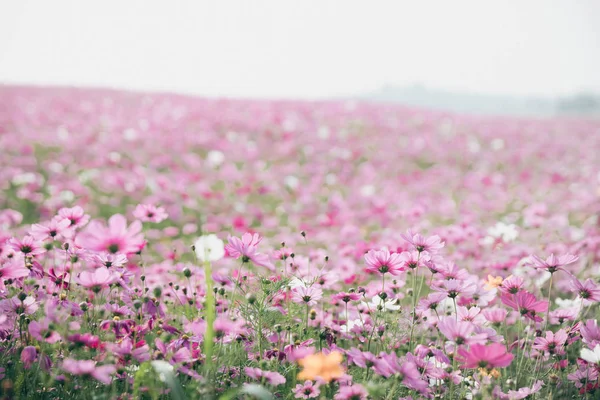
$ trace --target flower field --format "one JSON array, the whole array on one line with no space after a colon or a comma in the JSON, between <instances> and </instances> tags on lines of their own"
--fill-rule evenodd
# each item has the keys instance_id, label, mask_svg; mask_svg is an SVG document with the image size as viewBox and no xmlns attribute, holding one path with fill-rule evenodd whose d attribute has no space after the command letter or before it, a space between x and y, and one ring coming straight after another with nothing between
<instances>
[{"instance_id":1,"label":"flower field","mask_svg":"<svg viewBox=\"0 0 600 400\"><path fill-rule=\"evenodd\" d=\"M600 399L600 219L600 121L577 119L528 119L463 116L388 105L345 101L323 102L225 100L96 90L0 86L0 398L13 399L372 399Z\"/></svg>"}]
</instances>

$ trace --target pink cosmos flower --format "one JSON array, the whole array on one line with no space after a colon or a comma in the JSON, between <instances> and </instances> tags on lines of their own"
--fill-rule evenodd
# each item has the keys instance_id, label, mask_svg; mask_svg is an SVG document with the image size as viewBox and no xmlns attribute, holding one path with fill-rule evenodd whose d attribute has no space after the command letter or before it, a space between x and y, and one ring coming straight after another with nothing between
<instances>
[{"instance_id":1,"label":"pink cosmos flower","mask_svg":"<svg viewBox=\"0 0 600 400\"><path fill-rule=\"evenodd\" d=\"M89 215L85 214L84 210L80 206L76 206L72 208L61 208L58 212L58 216L69 221L72 228L79 228L84 226L88 223L90 219Z\"/></svg>"},{"instance_id":2,"label":"pink cosmos flower","mask_svg":"<svg viewBox=\"0 0 600 400\"><path fill-rule=\"evenodd\" d=\"M134 344L130 338L124 338L121 342L108 344L108 349L116 356L120 358L126 363L129 359L129 358L133 358L139 362L144 362L150 360L150 348L143 340L138 342Z\"/></svg>"},{"instance_id":3,"label":"pink cosmos flower","mask_svg":"<svg viewBox=\"0 0 600 400\"><path fill-rule=\"evenodd\" d=\"M567 254L557 257L552 253L545 261L536 255L532 255L531 258L534 267L540 269L544 269L551 273L553 273L559 270L565 270L561 268L572 263L578 260L578 257L570 254Z\"/></svg>"},{"instance_id":4,"label":"pink cosmos flower","mask_svg":"<svg viewBox=\"0 0 600 400\"><path fill-rule=\"evenodd\" d=\"M457 312L457 316L459 321L467 321L479 325L483 324L486 320L482 313L480 307L474 307L466 308L468 307L459 306Z\"/></svg>"},{"instance_id":5,"label":"pink cosmos flower","mask_svg":"<svg viewBox=\"0 0 600 400\"><path fill-rule=\"evenodd\" d=\"M411 230L408 230L406 235L401 235L402 238L413 246L416 251L421 252L425 251L435 255L439 250L443 248L445 244L438 235L431 236L426 238L419 234L413 234Z\"/></svg>"},{"instance_id":6,"label":"pink cosmos flower","mask_svg":"<svg viewBox=\"0 0 600 400\"><path fill-rule=\"evenodd\" d=\"M18 315L24 314L29 315L34 314L38 310L39 306L34 297L28 296L21 300L16 296L9 299L4 300L0 302L0 310Z\"/></svg>"},{"instance_id":7,"label":"pink cosmos flower","mask_svg":"<svg viewBox=\"0 0 600 400\"><path fill-rule=\"evenodd\" d=\"M506 319L508 313L506 309L500 308L488 308L490 309L485 309L482 313L486 320L492 323L498 324L504 322Z\"/></svg>"},{"instance_id":8,"label":"pink cosmos flower","mask_svg":"<svg viewBox=\"0 0 600 400\"><path fill-rule=\"evenodd\" d=\"M295 395L295 398L301 399L305 399L316 398L320 395L320 390L318 384L315 384L311 381L307 380L302 384L297 384L293 391Z\"/></svg>"},{"instance_id":9,"label":"pink cosmos flower","mask_svg":"<svg viewBox=\"0 0 600 400\"><path fill-rule=\"evenodd\" d=\"M447 263L438 265L437 272L443 276L443 278L447 280L452 279L464 281L469 277L467 270L463 268L459 268L454 262Z\"/></svg>"},{"instance_id":10,"label":"pink cosmos flower","mask_svg":"<svg viewBox=\"0 0 600 400\"><path fill-rule=\"evenodd\" d=\"M503 281L499 288L502 293L509 294L516 294L524 288L524 282L523 278L511 275Z\"/></svg>"},{"instance_id":11,"label":"pink cosmos flower","mask_svg":"<svg viewBox=\"0 0 600 400\"><path fill-rule=\"evenodd\" d=\"M366 389L362 385L358 384L354 384L350 386L341 386L338 391L333 398L335 400L366 400L368 397L368 393Z\"/></svg>"},{"instance_id":12,"label":"pink cosmos flower","mask_svg":"<svg viewBox=\"0 0 600 400\"><path fill-rule=\"evenodd\" d=\"M82 286L96 290L108 287L111 284L116 282L116 278L107 268L103 266L93 271L85 271L81 272L78 278L78 281Z\"/></svg>"},{"instance_id":13,"label":"pink cosmos flower","mask_svg":"<svg viewBox=\"0 0 600 400\"><path fill-rule=\"evenodd\" d=\"M373 369L377 374L387 378L397 373L402 376L402 384L410 389L416 390L424 394L430 384L424 380L422 375L415 363L403 358L399 358L394 352L390 353L380 353L374 364Z\"/></svg>"},{"instance_id":14,"label":"pink cosmos flower","mask_svg":"<svg viewBox=\"0 0 600 400\"><path fill-rule=\"evenodd\" d=\"M598 325L597 320L590 319L580 326L579 331L582 337L582 341L590 347L592 348L596 345L600 344L600 328Z\"/></svg>"},{"instance_id":15,"label":"pink cosmos flower","mask_svg":"<svg viewBox=\"0 0 600 400\"><path fill-rule=\"evenodd\" d=\"M386 249L381 250L371 250L364 256L367 266L366 270L367 272L384 274L389 273L392 275L398 275L407 268L402 267L404 266L399 254L395 253L391 253Z\"/></svg>"},{"instance_id":16,"label":"pink cosmos flower","mask_svg":"<svg viewBox=\"0 0 600 400\"><path fill-rule=\"evenodd\" d=\"M425 298L420 299L416 309L423 312L427 310L436 310L440 303L446 299L447 299L447 295L444 293L431 293Z\"/></svg>"},{"instance_id":17,"label":"pink cosmos flower","mask_svg":"<svg viewBox=\"0 0 600 400\"><path fill-rule=\"evenodd\" d=\"M127 263L127 257L123 254L100 253L102 254L95 254L94 259L101 265L105 266L108 268L114 267L115 268L121 267Z\"/></svg>"},{"instance_id":18,"label":"pink cosmos flower","mask_svg":"<svg viewBox=\"0 0 600 400\"><path fill-rule=\"evenodd\" d=\"M551 324L558 325L562 324L566 321L574 321L578 315L580 310L577 306L572 308L564 309L558 309L554 310L549 313L549 320Z\"/></svg>"},{"instance_id":19,"label":"pink cosmos flower","mask_svg":"<svg viewBox=\"0 0 600 400\"><path fill-rule=\"evenodd\" d=\"M502 392L500 387L498 386L495 387L492 394L498 399L503 400L519 400L529 398L533 396L536 393L540 391L544 383L543 381L539 380L534 383L532 387L524 387L517 390L509 390L506 394Z\"/></svg>"},{"instance_id":20,"label":"pink cosmos flower","mask_svg":"<svg viewBox=\"0 0 600 400\"><path fill-rule=\"evenodd\" d=\"M546 332L545 337L536 337L532 347L538 350L544 351L550 354L554 354L561 355L565 353L563 346L564 346L568 338L567 332L562 329L555 333L548 331Z\"/></svg>"},{"instance_id":21,"label":"pink cosmos flower","mask_svg":"<svg viewBox=\"0 0 600 400\"><path fill-rule=\"evenodd\" d=\"M36 224L32 225L30 232L31 236L38 240L44 240L48 239L55 240L61 238L67 238L71 237L72 233L70 226L70 221L59 217L55 217L49 222L45 224Z\"/></svg>"},{"instance_id":22,"label":"pink cosmos flower","mask_svg":"<svg viewBox=\"0 0 600 400\"><path fill-rule=\"evenodd\" d=\"M29 369L37 357L37 351L35 347L33 346L27 346L22 350L21 355L21 361L23 362L24 366L25 369Z\"/></svg>"},{"instance_id":23,"label":"pink cosmos flower","mask_svg":"<svg viewBox=\"0 0 600 400\"><path fill-rule=\"evenodd\" d=\"M53 329L48 318L44 318L43 320L39 321L31 321L28 327L28 330L32 337L39 341L44 341L51 344L58 342L61 338L60 334Z\"/></svg>"},{"instance_id":24,"label":"pink cosmos flower","mask_svg":"<svg viewBox=\"0 0 600 400\"><path fill-rule=\"evenodd\" d=\"M578 388L582 388L586 385L589 385L590 382L595 382L599 377L599 372L598 368L585 365L579 365L579 368L573 373L567 375L567 379L572 382L574 382L574 385Z\"/></svg>"},{"instance_id":25,"label":"pink cosmos flower","mask_svg":"<svg viewBox=\"0 0 600 400\"><path fill-rule=\"evenodd\" d=\"M163 221L168 218L168 214L166 212L163 207L157 207L153 205L149 204L139 204L133 212L133 216L141 221L146 222L150 222L159 223Z\"/></svg>"},{"instance_id":26,"label":"pink cosmos flower","mask_svg":"<svg viewBox=\"0 0 600 400\"><path fill-rule=\"evenodd\" d=\"M472 322L457 321L452 317L445 317L436 325L440 331L448 340L452 341L458 345L477 343L485 343L487 336L484 334L473 334L475 330L475 326Z\"/></svg>"},{"instance_id":27,"label":"pink cosmos flower","mask_svg":"<svg viewBox=\"0 0 600 400\"><path fill-rule=\"evenodd\" d=\"M286 378L280 374L276 372L270 371L264 371L259 368L246 367L244 370L245 374L252 379L260 381L265 380L269 385L273 386L277 386L286 383Z\"/></svg>"},{"instance_id":28,"label":"pink cosmos flower","mask_svg":"<svg viewBox=\"0 0 600 400\"><path fill-rule=\"evenodd\" d=\"M504 294L500 295L501 302L517 311L522 315L529 319L540 322L542 319L536 315L538 313L542 313L548 311L548 301L537 300L534 295L526 291L519 291L516 295Z\"/></svg>"},{"instance_id":29,"label":"pink cosmos flower","mask_svg":"<svg viewBox=\"0 0 600 400\"><path fill-rule=\"evenodd\" d=\"M29 269L25 268L23 263L16 260L12 260L7 262L0 266L0 285L7 279L16 279L25 277L30 275Z\"/></svg>"},{"instance_id":30,"label":"pink cosmos flower","mask_svg":"<svg viewBox=\"0 0 600 400\"><path fill-rule=\"evenodd\" d=\"M11 246L16 252L20 252L25 256L36 256L45 253L46 249L44 248L42 243L31 236L25 236L21 241L13 237L10 241Z\"/></svg>"},{"instance_id":31,"label":"pink cosmos flower","mask_svg":"<svg viewBox=\"0 0 600 400\"><path fill-rule=\"evenodd\" d=\"M469 296L476 291L476 285L472 282L453 279L442 281L435 285L431 288L436 291L446 293L447 297L454 299L455 298L460 295Z\"/></svg>"},{"instance_id":32,"label":"pink cosmos flower","mask_svg":"<svg viewBox=\"0 0 600 400\"><path fill-rule=\"evenodd\" d=\"M582 284L578 279L574 278L570 282L570 288L579 295L578 296L587 301L596 302L600 301L600 287L594 283L593 279L588 279Z\"/></svg>"},{"instance_id":33,"label":"pink cosmos flower","mask_svg":"<svg viewBox=\"0 0 600 400\"><path fill-rule=\"evenodd\" d=\"M423 379L423 375L414 363L409 361L404 360L398 363L398 367L396 372L402 376L402 384L410 389L418 391L422 394L426 393L429 387L429 383Z\"/></svg>"},{"instance_id":34,"label":"pink cosmos flower","mask_svg":"<svg viewBox=\"0 0 600 400\"><path fill-rule=\"evenodd\" d=\"M507 353L505 345L498 343L493 343L488 345L480 344L474 344L470 346L469 351L462 347L458 351L458 360L462 363L461 367L466 369L481 368L486 368L490 369L495 368L502 368L510 365L514 357L512 353Z\"/></svg>"},{"instance_id":35,"label":"pink cosmos flower","mask_svg":"<svg viewBox=\"0 0 600 400\"><path fill-rule=\"evenodd\" d=\"M293 289L292 294L292 300L296 303L303 303L309 306L313 306L317 304L318 301L322 299L323 295L323 291L315 286L306 287L300 286Z\"/></svg>"},{"instance_id":36,"label":"pink cosmos flower","mask_svg":"<svg viewBox=\"0 0 600 400\"><path fill-rule=\"evenodd\" d=\"M92 360L75 360L67 357L63 362L62 367L63 370L73 375L88 375L107 385L111 383L112 379L111 375L116 372L116 367L113 365L108 365L96 366L96 362Z\"/></svg>"},{"instance_id":37,"label":"pink cosmos flower","mask_svg":"<svg viewBox=\"0 0 600 400\"><path fill-rule=\"evenodd\" d=\"M361 295L355 292L340 292L332 296L333 300L342 302L347 303L354 301L360 300L361 296Z\"/></svg>"},{"instance_id":38,"label":"pink cosmos flower","mask_svg":"<svg viewBox=\"0 0 600 400\"><path fill-rule=\"evenodd\" d=\"M251 261L256 265L265 267L271 270L276 269L270 261L268 255L259 253L257 248L262 239L257 233L253 234L247 232L243 234L242 239L229 235L228 238L228 243L225 247L225 251L229 256L237 259L241 257L243 262Z\"/></svg>"},{"instance_id":39,"label":"pink cosmos flower","mask_svg":"<svg viewBox=\"0 0 600 400\"><path fill-rule=\"evenodd\" d=\"M128 228L126 219L123 215L117 214L111 217L108 221L108 227L99 221L92 221L80 235L76 238L76 243L82 247L101 252L130 254L139 252L145 247L145 242L142 232L142 225L140 221L134 221Z\"/></svg>"}]
</instances>

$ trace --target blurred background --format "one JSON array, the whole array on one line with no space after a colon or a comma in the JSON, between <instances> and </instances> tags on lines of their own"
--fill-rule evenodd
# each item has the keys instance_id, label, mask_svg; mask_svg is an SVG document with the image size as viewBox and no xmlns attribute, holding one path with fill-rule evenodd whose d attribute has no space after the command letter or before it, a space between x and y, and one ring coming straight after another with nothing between
<instances>
[{"instance_id":1,"label":"blurred background","mask_svg":"<svg viewBox=\"0 0 600 400\"><path fill-rule=\"evenodd\" d=\"M449 2L427 1L217 1L56 1L21 1L0 0L0 85L54 85L184 93L212 97L322 99L364 99L482 114L531 115L581 114L600 116L600 1L455 1Z\"/></svg>"}]
</instances>

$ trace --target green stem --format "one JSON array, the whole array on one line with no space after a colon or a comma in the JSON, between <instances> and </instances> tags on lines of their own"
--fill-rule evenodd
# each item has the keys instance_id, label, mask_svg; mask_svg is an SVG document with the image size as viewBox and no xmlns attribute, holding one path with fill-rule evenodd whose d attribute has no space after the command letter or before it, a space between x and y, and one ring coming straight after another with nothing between
<instances>
[{"instance_id":1,"label":"green stem","mask_svg":"<svg viewBox=\"0 0 600 400\"><path fill-rule=\"evenodd\" d=\"M213 344L214 334L214 325L216 310L213 288L212 273L212 267L210 261L204 261L204 267L206 286L205 313L206 329L204 339L204 353L206 358L205 363L205 367L207 371L210 371L212 367L212 359L214 343Z\"/></svg>"},{"instance_id":2,"label":"green stem","mask_svg":"<svg viewBox=\"0 0 600 400\"><path fill-rule=\"evenodd\" d=\"M547 310L546 321L544 329L544 331L546 331L548 327L549 321L549 316L551 305L551 296L553 280L553 273L551 273L550 281L549 281L548 300L548 306Z\"/></svg>"}]
</instances>

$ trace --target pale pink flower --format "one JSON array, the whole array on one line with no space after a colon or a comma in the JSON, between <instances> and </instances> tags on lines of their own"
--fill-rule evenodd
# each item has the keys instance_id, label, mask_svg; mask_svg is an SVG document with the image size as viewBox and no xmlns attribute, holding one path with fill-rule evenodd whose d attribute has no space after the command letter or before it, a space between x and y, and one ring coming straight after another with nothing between
<instances>
[{"instance_id":1,"label":"pale pink flower","mask_svg":"<svg viewBox=\"0 0 600 400\"><path fill-rule=\"evenodd\" d=\"M76 243L85 248L101 252L106 252L114 254L119 253L127 254L136 253L142 250L146 244L142 232L142 225L140 221L134 221L128 228L126 219L123 215L117 214L109 218L107 226L99 221L92 221L80 235L76 238Z\"/></svg>"},{"instance_id":2,"label":"pale pink flower","mask_svg":"<svg viewBox=\"0 0 600 400\"><path fill-rule=\"evenodd\" d=\"M75 360L67 357L63 362L62 367L63 370L73 375L88 375L107 385L111 383L112 379L111 375L116 372L116 367L113 365L107 365L97 366L95 361L91 360Z\"/></svg>"},{"instance_id":3,"label":"pale pink flower","mask_svg":"<svg viewBox=\"0 0 600 400\"><path fill-rule=\"evenodd\" d=\"M398 275L407 268L405 268L399 254L391 253L386 249L382 250L371 250L365 254L365 261L367 265L366 271L368 272L384 274L389 273L392 275Z\"/></svg>"},{"instance_id":4,"label":"pale pink flower","mask_svg":"<svg viewBox=\"0 0 600 400\"><path fill-rule=\"evenodd\" d=\"M251 261L256 265L265 267L274 271L274 267L270 260L268 255L259 253L257 248L262 239L258 234L244 233L241 239L233 236L228 236L228 243L225 247L226 254L234 258L240 258L241 256L243 262Z\"/></svg>"},{"instance_id":5,"label":"pale pink flower","mask_svg":"<svg viewBox=\"0 0 600 400\"><path fill-rule=\"evenodd\" d=\"M91 271L85 271L81 272L78 278L79 284L87 288L91 288L97 290L108 287L108 286L117 281L117 277L116 277L104 266Z\"/></svg>"},{"instance_id":6,"label":"pale pink flower","mask_svg":"<svg viewBox=\"0 0 600 400\"><path fill-rule=\"evenodd\" d=\"M558 257L552 254L544 260L535 255L530 256L534 267L540 269L544 269L551 273L553 273L559 270L565 270L561 268L569 264L573 263L578 260L578 257L574 255L568 254L563 255Z\"/></svg>"},{"instance_id":7,"label":"pale pink flower","mask_svg":"<svg viewBox=\"0 0 600 400\"><path fill-rule=\"evenodd\" d=\"M168 215L163 207L157 207L153 205L149 204L139 204L134 211L133 214L134 217L144 222L150 222L159 223L163 221L168 218Z\"/></svg>"}]
</instances>

